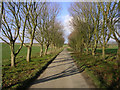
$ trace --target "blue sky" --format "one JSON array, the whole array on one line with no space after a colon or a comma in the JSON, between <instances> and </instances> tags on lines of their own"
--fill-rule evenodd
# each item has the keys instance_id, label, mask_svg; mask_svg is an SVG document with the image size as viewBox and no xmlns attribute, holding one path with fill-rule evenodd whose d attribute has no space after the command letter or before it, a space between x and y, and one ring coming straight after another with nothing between
<instances>
[{"instance_id":1,"label":"blue sky","mask_svg":"<svg viewBox=\"0 0 120 90\"><path fill-rule=\"evenodd\" d=\"M73 27L70 27L69 22L70 21L72 17L70 15L68 10L72 2L58 2L60 5L62 9L61 10L59 17L58 17L64 26L64 33L65 43L68 43L68 37L70 34L72 30L70 29ZM115 43L115 40L111 39L110 40L110 41L114 41Z\"/></svg>"},{"instance_id":2,"label":"blue sky","mask_svg":"<svg viewBox=\"0 0 120 90\"><path fill-rule=\"evenodd\" d=\"M65 16L69 14L68 9L70 6L71 2L61 2L59 3L61 7L61 15L59 16Z\"/></svg>"},{"instance_id":3,"label":"blue sky","mask_svg":"<svg viewBox=\"0 0 120 90\"><path fill-rule=\"evenodd\" d=\"M67 37L68 37L71 31L69 25L69 21L71 18L68 10L72 2L59 2L60 6L61 6L61 10L59 15L58 18L60 20L64 27L64 33L65 43L69 42L68 41Z\"/></svg>"},{"instance_id":4,"label":"blue sky","mask_svg":"<svg viewBox=\"0 0 120 90\"><path fill-rule=\"evenodd\" d=\"M61 21L64 26L64 35L65 41L67 44L68 40L67 38L70 33L70 31L68 27L67 29L68 26L70 17L68 9L70 6L72 2L58 2L56 3L60 4L61 9L59 15L58 14L58 19ZM2 41L0 38L0 43ZM36 41L35 40L35 42L36 42Z\"/></svg>"},{"instance_id":5,"label":"blue sky","mask_svg":"<svg viewBox=\"0 0 120 90\"><path fill-rule=\"evenodd\" d=\"M58 19L60 20L64 27L64 33L65 43L69 42L68 41L68 39L67 39L69 35L71 32L71 28L69 24L69 20L70 21L72 17L70 15L68 10L72 2L58 2L56 3L60 4L61 10L60 11L60 15L59 13ZM1 43L1 39L0 41Z\"/></svg>"}]
</instances>

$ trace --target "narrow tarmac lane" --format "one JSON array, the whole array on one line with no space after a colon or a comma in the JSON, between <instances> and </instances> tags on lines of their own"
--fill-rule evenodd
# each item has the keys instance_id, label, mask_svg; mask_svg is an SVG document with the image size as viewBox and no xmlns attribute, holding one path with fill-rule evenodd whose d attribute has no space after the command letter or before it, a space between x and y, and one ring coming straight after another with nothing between
<instances>
[{"instance_id":1,"label":"narrow tarmac lane","mask_svg":"<svg viewBox=\"0 0 120 90\"><path fill-rule=\"evenodd\" d=\"M88 85L88 84L85 79L82 75L82 72L79 71L76 66L73 60L70 55L70 51L69 53L65 48L56 58L47 68L32 84L30 87L31 88L94 88L94 86L90 85L92 86Z\"/></svg>"}]
</instances>

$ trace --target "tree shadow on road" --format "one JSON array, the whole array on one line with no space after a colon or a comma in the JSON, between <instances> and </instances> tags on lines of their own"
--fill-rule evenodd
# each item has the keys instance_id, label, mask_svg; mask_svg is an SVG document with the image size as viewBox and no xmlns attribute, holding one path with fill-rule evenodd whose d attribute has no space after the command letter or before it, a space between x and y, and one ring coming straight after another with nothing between
<instances>
[{"instance_id":1,"label":"tree shadow on road","mask_svg":"<svg viewBox=\"0 0 120 90\"><path fill-rule=\"evenodd\" d=\"M73 65L71 66L60 73L56 74L43 78L40 79L35 81L33 84L36 84L49 81L52 80L61 78L73 75L77 74L83 71L85 70L83 70L79 71L76 67L77 66Z\"/></svg>"},{"instance_id":2,"label":"tree shadow on road","mask_svg":"<svg viewBox=\"0 0 120 90\"><path fill-rule=\"evenodd\" d=\"M57 65L51 66L47 68L52 68L64 65L71 64L74 62L72 61L67 63Z\"/></svg>"},{"instance_id":3,"label":"tree shadow on road","mask_svg":"<svg viewBox=\"0 0 120 90\"><path fill-rule=\"evenodd\" d=\"M52 62L53 63L58 63L62 62L73 61L73 59L71 58L66 58L68 59L62 58L58 59L57 60ZM63 60L62 61L62 59L63 59Z\"/></svg>"}]
</instances>

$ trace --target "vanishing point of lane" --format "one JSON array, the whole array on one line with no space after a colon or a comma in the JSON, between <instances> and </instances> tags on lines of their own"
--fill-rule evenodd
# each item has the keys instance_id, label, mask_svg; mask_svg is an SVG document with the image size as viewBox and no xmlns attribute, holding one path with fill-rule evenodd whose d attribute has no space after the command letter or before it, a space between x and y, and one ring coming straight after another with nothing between
<instances>
[{"instance_id":1,"label":"vanishing point of lane","mask_svg":"<svg viewBox=\"0 0 120 90\"><path fill-rule=\"evenodd\" d=\"M31 88L94 88L94 86L90 85L89 86L82 74L77 68L72 58L71 57L69 52L65 49L56 57L56 58L47 68L32 84L30 87Z\"/></svg>"}]
</instances>

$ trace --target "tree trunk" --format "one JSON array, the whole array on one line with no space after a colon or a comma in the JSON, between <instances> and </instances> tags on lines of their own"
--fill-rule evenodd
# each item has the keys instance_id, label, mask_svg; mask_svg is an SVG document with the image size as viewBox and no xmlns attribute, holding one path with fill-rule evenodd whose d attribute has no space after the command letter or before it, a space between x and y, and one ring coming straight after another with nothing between
<instances>
[{"instance_id":1,"label":"tree trunk","mask_svg":"<svg viewBox=\"0 0 120 90\"><path fill-rule=\"evenodd\" d=\"M12 52L11 50L11 67L14 67L15 65L15 56Z\"/></svg>"},{"instance_id":2,"label":"tree trunk","mask_svg":"<svg viewBox=\"0 0 120 90\"><path fill-rule=\"evenodd\" d=\"M3 10L4 6L3 8L3 2L1 2L1 6L2 4L1 9L0 19L1 21L2 20ZM1 28L1 24L2 22L0 21L0 30Z\"/></svg>"},{"instance_id":3,"label":"tree trunk","mask_svg":"<svg viewBox=\"0 0 120 90\"><path fill-rule=\"evenodd\" d=\"M43 44L41 44L40 55L41 58L43 55Z\"/></svg>"},{"instance_id":4,"label":"tree trunk","mask_svg":"<svg viewBox=\"0 0 120 90\"><path fill-rule=\"evenodd\" d=\"M79 51L80 55L82 55L83 51L82 45L80 48L80 53Z\"/></svg>"},{"instance_id":5,"label":"tree trunk","mask_svg":"<svg viewBox=\"0 0 120 90\"><path fill-rule=\"evenodd\" d=\"M118 67L120 67L120 42L118 42L118 46L117 55Z\"/></svg>"},{"instance_id":6,"label":"tree trunk","mask_svg":"<svg viewBox=\"0 0 120 90\"><path fill-rule=\"evenodd\" d=\"M55 51L56 47L54 44L54 49Z\"/></svg>"},{"instance_id":7,"label":"tree trunk","mask_svg":"<svg viewBox=\"0 0 120 90\"><path fill-rule=\"evenodd\" d=\"M97 42L94 47L93 49L92 47L92 55L95 56L96 52L95 54L97 47Z\"/></svg>"},{"instance_id":8,"label":"tree trunk","mask_svg":"<svg viewBox=\"0 0 120 90\"><path fill-rule=\"evenodd\" d=\"M103 39L102 52L102 57L104 61L105 59L105 14L103 12L103 20L102 31Z\"/></svg>"},{"instance_id":9,"label":"tree trunk","mask_svg":"<svg viewBox=\"0 0 120 90\"><path fill-rule=\"evenodd\" d=\"M16 56L14 52L14 42L11 42L11 47L10 45L11 53L11 67L14 67L15 65L15 58Z\"/></svg>"},{"instance_id":10,"label":"tree trunk","mask_svg":"<svg viewBox=\"0 0 120 90\"><path fill-rule=\"evenodd\" d=\"M26 57L27 62L30 62L31 58L31 51L32 47L28 47L27 54L27 59Z\"/></svg>"},{"instance_id":11,"label":"tree trunk","mask_svg":"<svg viewBox=\"0 0 120 90\"><path fill-rule=\"evenodd\" d=\"M54 46L53 51L54 53L56 51L56 47L57 46L53 45Z\"/></svg>"},{"instance_id":12,"label":"tree trunk","mask_svg":"<svg viewBox=\"0 0 120 90\"><path fill-rule=\"evenodd\" d=\"M52 52L54 47L52 44L51 47L50 51Z\"/></svg>"},{"instance_id":13,"label":"tree trunk","mask_svg":"<svg viewBox=\"0 0 120 90\"><path fill-rule=\"evenodd\" d=\"M102 51L102 58L105 59L105 44L103 42Z\"/></svg>"},{"instance_id":14,"label":"tree trunk","mask_svg":"<svg viewBox=\"0 0 120 90\"><path fill-rule=\"evenodd\" d=\"M47 45L45 49L45 55L47 55L47 53L49 45Z\"/></svg>"},{"instance_id":15,"label":"tree trunk","mask_svg":"<svg viewBox=\"0 0 120 90\"><path fill-rule=\"evenodd\" d=\"M86 54L88 54L88 47L86 47Z\"/></svg>"},{"instance_id":16,"label":"tree trunk","mask_svg":"<svg viewBox=\"0 0 120 90\"><path fill-rule=\"evenodd\" d=\"M95 49L92 49L92 55L95 56Z\"/></svg>"}]
</instances>

